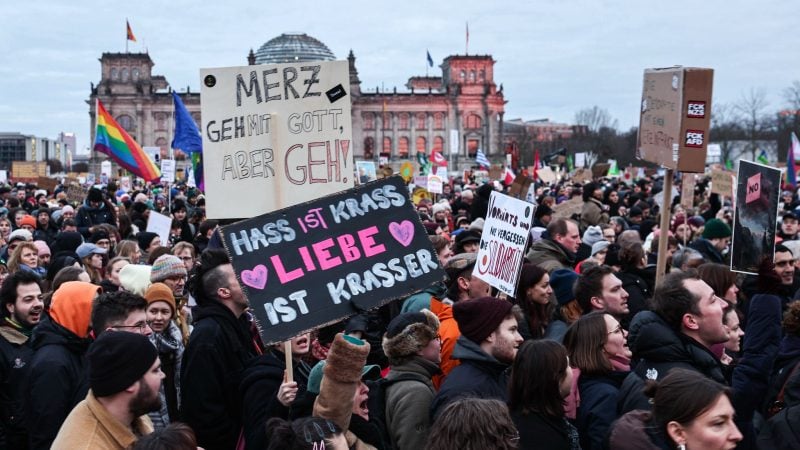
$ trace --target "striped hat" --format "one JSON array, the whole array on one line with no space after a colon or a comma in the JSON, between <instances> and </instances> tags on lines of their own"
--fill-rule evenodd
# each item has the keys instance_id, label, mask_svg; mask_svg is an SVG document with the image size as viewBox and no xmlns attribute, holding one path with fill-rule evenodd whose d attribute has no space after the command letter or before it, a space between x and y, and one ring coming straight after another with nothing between
<instances>
[{"instance_id":1,"label":"striped hat","mask_svg":"<svg viewBox=\"0 0 800 450\"><path fill-rule=\"evenodd\" d=\"M175 276L187 277L187 271L184 264L177 256L166 254L157 258L153 264L150 279L153 283L162 281Z\"/></svg>"}]
</instances>

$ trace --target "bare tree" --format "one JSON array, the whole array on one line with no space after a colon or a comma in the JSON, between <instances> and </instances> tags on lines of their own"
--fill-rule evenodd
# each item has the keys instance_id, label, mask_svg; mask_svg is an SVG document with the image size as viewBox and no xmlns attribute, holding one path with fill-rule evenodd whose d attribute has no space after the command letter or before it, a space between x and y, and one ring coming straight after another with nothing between
<instances>
[{"instance_id":1,"label":"bare tree","mask_svg":"<svg viewBox=\"0 0 800 450\"><path fill-rule=\"evenodd\" d=\"M579 111L575 114L575 125L583 125L587 127L591 133L597 133L606 128L616 130L618 126L618 121L612 117L609 111L596 105L590 108L586 108Z\"/></svg>"},{"instance_id":2,"label":"bare tree","mask_svg":"<svg viewBox=\"0 0 800 450\"><path fill-rule=\"evenodd\" d=\"M751 88L749 92L743 94L739 101L734 106L735 111L739 114L748 144L747 146L753 160L756 159L758 149L756 143L765 133L771 127L768 120L766 120L764 111L768 105L765 91L762 89Z\"/></svg>"},{"instance_id":3,"label":"bare tree","mask_svg":"<svg viewBox=\"0 0 800 450\"><path fill-rule=\"evenodd\" d=\"M744 138L744 132L737 119L734 105L714 102L712 107L710 137L711 142L719 143L721 151L721 162L732 161L733 142Z\"/></svg>"}]
</instances>

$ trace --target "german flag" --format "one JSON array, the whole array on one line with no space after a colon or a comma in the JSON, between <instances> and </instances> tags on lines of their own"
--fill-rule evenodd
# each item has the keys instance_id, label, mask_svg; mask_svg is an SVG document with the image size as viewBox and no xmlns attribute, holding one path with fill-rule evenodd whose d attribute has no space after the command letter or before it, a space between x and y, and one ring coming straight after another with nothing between
<instances>
[{"instance_id":1,"label":"german flag","mask_svg":"<svg viewBox=\"0 0 800 450\"><path fill-rule=\"evenodd\" d=\"M132 31L131 27L129 23L126 18L127 39L127 40L136 42L136 39Z\"/></svg>"}]
</instances>

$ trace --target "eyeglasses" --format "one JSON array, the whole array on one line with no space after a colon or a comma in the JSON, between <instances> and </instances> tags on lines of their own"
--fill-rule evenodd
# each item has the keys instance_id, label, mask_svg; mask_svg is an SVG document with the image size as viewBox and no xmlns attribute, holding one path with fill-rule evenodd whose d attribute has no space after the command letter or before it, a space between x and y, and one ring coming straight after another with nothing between
<instances>
[{"instance_id":1,"label":"eyeglasses","mask_svg":"<svg viewBox=\"0 0 800 450\"><path fill-rule=\"evenodd\" d=\"M613 331L607 332L607 335L616 334L618 333L621 334L623 333L623 329L620 323Z\"/></svg>"},{"instance_id":2,"label":"eyeglasses","mask_svg":"<svg viewBox=\"0 0 800 450\"><path fill-rule=\"evenodd\" d=\"M149 322L140 322L136 324L132 325L117 325L111 326L108 328L117 329L131 329L131 331L135 331L137 329L143 333L150 327Z\"/></svg>"}]
</instances>

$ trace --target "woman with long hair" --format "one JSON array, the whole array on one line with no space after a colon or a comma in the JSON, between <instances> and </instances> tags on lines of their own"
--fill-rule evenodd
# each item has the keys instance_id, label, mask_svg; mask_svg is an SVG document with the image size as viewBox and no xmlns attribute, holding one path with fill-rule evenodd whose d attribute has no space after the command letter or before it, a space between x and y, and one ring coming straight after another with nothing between
<instances>
[{"instance_id":1,"label":"woman with long hair","mask_svg":"<svg viewBox=\"0 0 800 450\"><path fill-rule=\"evenodd\" d=\"M6 245L8 241L10 234L12 230L12 225L10 220L5 216L0 217L0 239L2 239L2 245Z\"/></svg>"},{"instance_id":2,"label":"woman with long hair","mask_svg":"<svg viewBox=\"0 0 800 450\"><path fill-rule=\"evenodd\" d=\"M117 256L109 260L105 267L105 274L104 278L100 284L104 292L116 292L120 290L121 283L119 277L119 273L123 267L131 263L129 259Z\"/></svg>"},{"instance_id":3,"label":"woman with long hair","mask_svg":"<svg viewBox=\"0 0 800 450\"><path fill-rule=\"evenodd\" d=\"M576 425L581 436L581 447L585 450L602 449L604 440L612 424L618 417L616 412L620 388L630 369L627 363L631 355L626 345L627 334L618 321L612 315L597 311L583 316L568 329L564 342L569 354L572 366L580 371L576 376L580 401L577 411Z\"/></svg>"},{"instance_id":4,"label":"woman with long hair","mask_svg":"<svg viewBox=\"0 0 800 450\"><path fill-rule=\"evenodd\" d=\"M737 285L737 277L735 273L730 270L727 266L716 263L705 263L698 267L698 274L714 291L715 295L734 305L738 304L738 295L739 289Z\"/></svg>"},{"instance_id":5,"label":"woman with long hair","mask_svg":"<svg viewBox=\"0 0 800 450\"><path fill-rule=\"evenodd\" d=\"M19 244L10 255L8 263L8 271L12 274L20 270L27 270L35 273L41 277L45 276L47 270L38 266L38 249L34 243L29 241L24 241L19 243Z\"/></svg>"},{"instance_id":6,"label":"woman with long hair","mask_svg":"<svg viewBox=\"0 0 800 450\"><path fill-rule=\"evenodd\" d=\"M565 418L564 401L569 394L572 383L572 370L569 363L566 349L559 343L549 340L524 341L513 364L509 386L509 407L512 419L520 433L520 449L546 448L556 450L575 450L580 448L577 430Z\"/></svg>"},{"instance_id":7,"label":"woman with long hair","mask_svg":"<svg viewBox=\"0 0 800 450\"><path fill-rule=\"evenodd\" d=\"M695 371L675 367L658 384L651 382L647 389L647 394L652 398L652 412L639 410L632 411L626 414L613 426L609 440L610 450L647 449L714 450L734 450L743 437L733 420L735 413L732 403L732 395L730 389L715 381Z\"/></svg>"},{"instance_id":8,"label":"woman with long hair","mask_svg":"<svg viewBox=\"0 0 800 450\"><path fill-rule=\"evenodd\" d=\"M516 302L524 314L525 321L520 324L520 333L524 339L538 339L543 337L552 318L556 306L552 299L553 290L549 284L550 278L549 274L539 266L531 264L524 264L521 270L516 292Z\"/></svg>"},{"instance_id":9,"label":"woman with long hair","mask_svg":"<svg viewBox=\"0 0 800 450\"><path fill-rule=\"evenodd\" d=\"M124 239L118 243L115 248L115 255L121 257L126 258L130 260L132 264L139 264L142 256L142 252L137 242L133 240Z\"/></svg>"}]
</instances>

